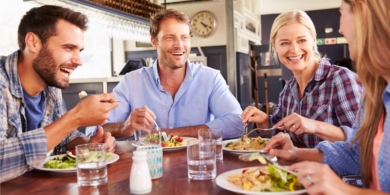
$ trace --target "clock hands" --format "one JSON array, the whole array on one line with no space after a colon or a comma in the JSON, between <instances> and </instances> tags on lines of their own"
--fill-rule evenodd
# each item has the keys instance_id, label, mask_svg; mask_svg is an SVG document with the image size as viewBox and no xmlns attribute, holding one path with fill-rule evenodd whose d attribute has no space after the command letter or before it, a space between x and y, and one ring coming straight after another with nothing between
<instances>
[{"instance_id":1,"label":"clock hands","mask_svg":"<svg viewBox=\"0 0 390 195\"><path fill-rule=\"evenodd\" d=\"M206 23L201 22L201 23L205 28L209 28L212 29L212 27L208 25L204 24Z\"/></svg>"}]
</instances>

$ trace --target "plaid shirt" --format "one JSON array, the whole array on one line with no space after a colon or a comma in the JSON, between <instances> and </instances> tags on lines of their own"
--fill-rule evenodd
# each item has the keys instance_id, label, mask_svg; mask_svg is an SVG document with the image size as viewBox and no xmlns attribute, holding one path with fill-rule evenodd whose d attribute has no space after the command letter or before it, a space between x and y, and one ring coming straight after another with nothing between
<instances>
[{"instance_id":1,"label":"plaid shirt","mask_svg":"<svg viewBox=\"0 0 390 195\"><path fill-rule=\"evenodd\" d=\"M0 58L0 112L1 116L0 123L0 183L18 176L30 170L39 165L45 160L47 151L47 138L43 128L59 118L66 113L66 108L62 97L61 90L53 87L46 87L43 92L45 99L45 105L44 116L40 124L41 128L35 130L27 131L27 125L24 104L23 91L17 71L17 64L19 52L17 51L8 56ZM64 151L66 143L78 137L85 136L78 131L74 131L64 139L55 149Z\"/></svg>"},{"instance_id":2,"label":"plaid shirt","mask_svg":"<svg viewBox=\"0 0 390 195\"><path fill-rule=\"evenodd\" d=\"M313 77L306 86L302 99L300 101L297 81L294 76L287 82L282 92L280 93L278 107L269 117L271 125L275 124L283 118L295 112L296 113L304 117L315 120L322 121L337 126L352 126L358 111L362 92L363 90L360 83L356 79L356 74L348 69L330 64L328 60L323 59L320 64ZM294 142L299 142L304 143L307 147L312 148L316 146L321 140L317 135L307 134L295 135L294 133L288 132ZM347 130L343 129L347 139L351 137L353 132L348 127Z\"/></svg>"}]
</instances>

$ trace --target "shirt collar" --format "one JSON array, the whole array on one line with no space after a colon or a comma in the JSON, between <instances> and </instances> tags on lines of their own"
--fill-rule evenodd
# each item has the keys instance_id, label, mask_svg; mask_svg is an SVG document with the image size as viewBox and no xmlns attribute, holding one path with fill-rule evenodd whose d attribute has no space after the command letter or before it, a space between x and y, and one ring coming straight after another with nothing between
<instances>
[{"instance_id":1,"label":"shirt collar","mask_svg":"<svg viewBox=\"0 0 390 195\"><path fill-rule=\"evenodd\" d=\"M10 85L10 88L11 94L18 98L22 98L23 96L23 90L18 73L18 58L20 54L20 50L16 51L10 55L6 57L5 62L5 71L8 76ZM49 87L46 87L43 91L44 98L45 96L46 98L49 93Z\"/></svg>"},{"instance_id":2,"label":"shirt collar","mask_svg":"<svg viewBox=\"0 0 390 195\"><path fill-rule=\"evenodd\" d=\"M160 83L160 78L158 72L158 59L157 59L153 62L152 66L153 72L153 78L157 85L158 84ZM193 69L194 64L193 64L188 60L187 59L186 66L186 71L185 80L192 80L193 76L192 67Z\"/></svg>"},{"instance_id":3,"label":"shirt collar","mask_svg":"<svg viewBox=\"0 0 390 195\"><path fill-rule=\"evenodd\" d=\"M18 59L20 52L18 51L20 50L16 51L10 55L6 57L5 62L5 71L8 76L9 81L10 85L10 90L12 94L13 95L19 98L22 98L23 94L22 86L18 75Z\"/></svg>"},{"instance_id":4,"label":"shirt collar","mask_svg":"<svg viewBox=\"0 0 390 195\"><path fill-rule=\"evenodd\" d=\"M319 66L315 73L314 77L313 78L315 81L319 81L326 78L327 75L329 71L329 65L331 65L329 61L327 60L329 59L323 58L319 64Z\"/></svg>"}]
</instances>

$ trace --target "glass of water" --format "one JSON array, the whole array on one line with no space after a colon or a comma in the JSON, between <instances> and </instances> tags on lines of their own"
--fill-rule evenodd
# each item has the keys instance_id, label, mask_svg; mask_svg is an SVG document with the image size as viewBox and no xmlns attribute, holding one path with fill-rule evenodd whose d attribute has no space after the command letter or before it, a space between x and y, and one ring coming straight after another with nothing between
<instances>
[{"instance_id":1,"label":"glass of water","mask_svg":"<svg viewBox=\"0 0 390 195\"><path fill-rule=\"evenodd\" d=\"M216 169L215 140L213 139L205 139L201 140L195 139L188 139L187 142L187 152L188 174L188 178L195 180L204 180L215 179L216 175Z\"/></svg>"},{"instance_id":2,"label":"glass of water","mask_svg":"<svg viewBox=\"0 0 390 195\"><path fill-rule=\"evenodd\" d=\"M198 129L198 138L199 140L208 139L214 139L216 142L216 158L218 161L222 161L223 160L223 156L222 143L223 139L222 130L220 129L214 129L212 130L208 128Z\"/></svg>"},{"instance_id":3,"label":"glass of water","mask_svg":"<svg viewBox=\"0 0 390 195\"><path fill-rule=\"evenodd\" d=\"M76 146L76 152L77 174L77 180L79 186L95 186L107 183L108 178L107 177L106 154L106 145L101 143L87 143L89 144L84 144Z\"/></svg>"}]
</instances>

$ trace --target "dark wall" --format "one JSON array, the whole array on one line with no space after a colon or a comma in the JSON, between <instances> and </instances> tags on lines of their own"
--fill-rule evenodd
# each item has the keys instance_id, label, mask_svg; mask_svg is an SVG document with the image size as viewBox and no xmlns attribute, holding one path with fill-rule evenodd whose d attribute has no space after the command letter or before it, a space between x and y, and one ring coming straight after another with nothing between
<instances>
[{"instance_id":1,"label":"dark wall","mask_svg":"<svg viewBox=\"0 0 390 195\"><path fill-rule=\"evenodd\" d=\"M312 20L316 28L317 38L323 38L342 37L342 35L338 33L339 25L339 18L340 14L338 9L325 9L327 10L322 10L308 11L306 12ZM318 48L321 54L326 55L330 60L333 65L335 61L345 57L349 57L348 50L346 44L336 44L334 45L320 45ZM268 15L261 15L262 35L262 44L269 44L270 34L271 29L273 21L280 14L272 14ZM333 28L333 33L325 33L325 28Z\"/></svg>"},{"instance_id":2,"label":"dark wall","mask_svg":"<svg viewBox=\"0 0 390 195\"><path fill-rule=\"evenodd\" d=\"M201 47L202 50L204 54L207 58L207 66L221 71L221 73L225 80L227 80L227 64L226 59L226 46L211 46L209 47ZM125 52L126 60L140 60L143 58L147 58L152 57L150 58L156 59L157 58L157 54L156 50L149 50L147 51L127 51ZM198 49L198 48L193 47L192 49L191 47L191 53L196 53L198 57L199 56L201 55Z\"/></svg>"},{"instance_id":3,"label":"dark wall","mask_svg":"<svg viewBox=\"0 0 390 195\"><path fill-rule=\"evenodd\" d=\"M236 53L237 67L237 81L238 85L237 86L238 93L237 99L240 103L240 104L243 110L244 109L251 104L252 98L252 90L253 92L252 83L253 83L252 78L252 72L250 68L249 69L250 60L249 55L244 53L238 52Z\"/></svg>"}]
</instances>

